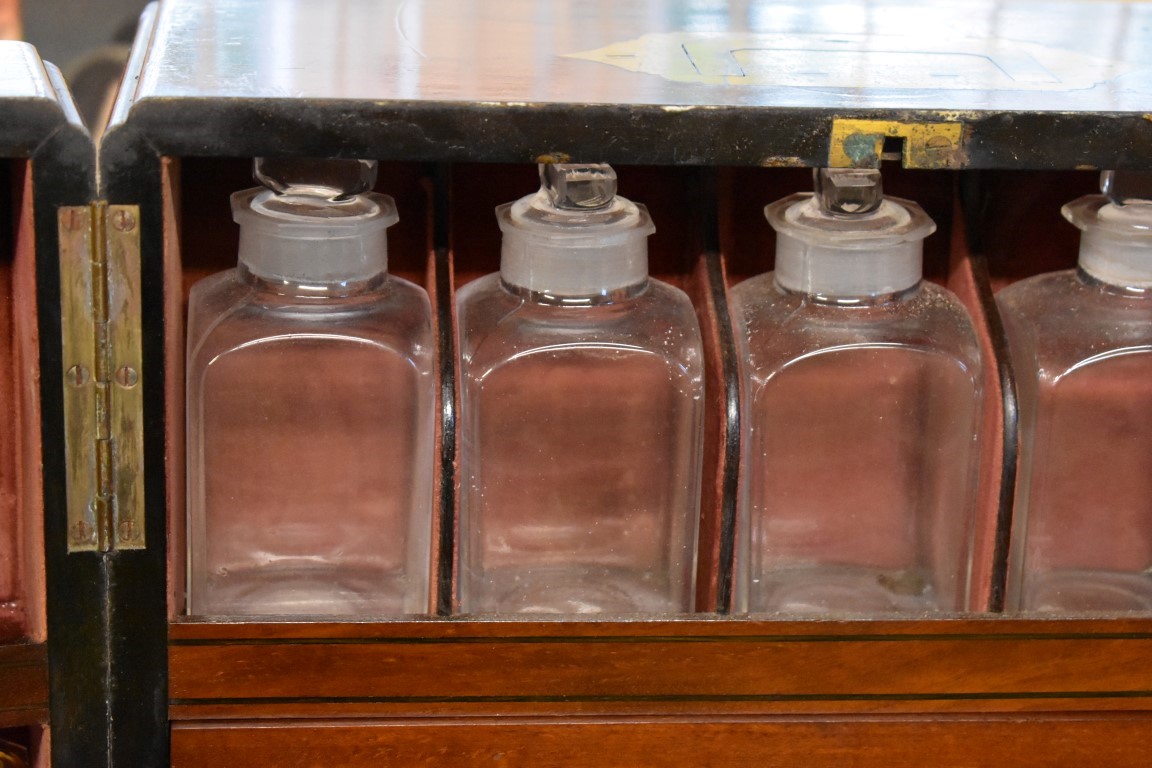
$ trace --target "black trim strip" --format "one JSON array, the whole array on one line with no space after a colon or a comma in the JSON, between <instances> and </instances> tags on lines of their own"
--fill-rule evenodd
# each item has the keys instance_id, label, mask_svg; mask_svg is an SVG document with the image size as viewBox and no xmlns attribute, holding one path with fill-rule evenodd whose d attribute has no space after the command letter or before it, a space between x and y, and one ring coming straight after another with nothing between
<instances>
[{"instance_id":1,"label":"black trim strip","mask_svg":"<svg viewBox=\"0 0 1152 768\"><path fill-rule=\"evenodd\" d=\"M456 492L455 488L456 436L456 352L452 310L453 296L450 239L450 165L440 164L435 167L433 183L433 241L435 264L436 312L438 324L441 438L440 463L440 487L438 491L439 536L436 593L436 613L442 617L452 614L454 598L453 572L456 555Z\"/></svg>"},{"instance_id":2,"label":"black trim strip","mask_svg":"<svg viewBox=\"0 0 1152 768\"><path fill-rule=\"evenodd\" d=\"M718 590L716 609L721 614L728 614L732 609L737 506L738 502L738 478L741 442L740 401L738 363L721 258L718 249L707 255L706 265L717 319L725 392L725 429L723 453L721 519Z\"/></svg>"}]
</instances>

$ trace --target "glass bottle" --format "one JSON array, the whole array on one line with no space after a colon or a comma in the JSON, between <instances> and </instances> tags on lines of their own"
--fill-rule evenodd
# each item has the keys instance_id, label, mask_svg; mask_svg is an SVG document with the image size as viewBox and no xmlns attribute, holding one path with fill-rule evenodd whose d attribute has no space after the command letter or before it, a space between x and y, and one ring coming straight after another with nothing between
<instances>
[{"instance_id":1,"label":"glass bottle","mask_svg":"<svg viewBox=\"0 0 1152 768\"><path fill-rule=\"evenodd\" d=\"M370 192L377 170L373 161L256 160L256 177L266 186L233 194L233 215L240 228L239 266L196 283L189 297L187 388L188 508L190 567L188 611L193 614L390 614L426 612L428 606L434 419L433 341L429 300L423 289L387 273L386 228L398 220L392 198Z\"/></svg>"},{"instance_id":2,"label":"glass bottle","mask_svg":"<svg viewBox=\"0 0 1152 768\"><path fill-rule=\"evenodd\" d=\"M1147 611L1152 609L1152 198L1152 188L1132 190L1142 180L1121 172L1104 174L1104 195L1085 196L1062 207L1063 216L1082 231L1077 269L1039 275L1012 284L998 294L1018 386L1020 447L1009 572L1008 608L1028 612L1086 612Z\"/></svg>"},{"instance_id":3,"label":"glass bottle","mask_svg":"<svg viewBox=\"0 0 1152 768\"><path fill-rule=\"evenodd\" d=\"M972 322L956 296L922 279L922 242L936 227L916 203L885 197L877 170L816 170L816 193L796 194L767 206L765 214L777 233L775 271L746 280L732 290L733 315L742 368L743 443L734 594L736 611L788 614L875 614L965 610L968 605L981 396L980 355Z\"/></svg>"},{"instance_id":4,"label":"glass bottle","mask_svg":"<svg viewBox=\"0 0 1152 768\"><path fill-rule=\"evenodd\" d=\"M496 209L503 240L500 272L474 281L459 290L461 498L460 505L459 606L466 613L510 612L548 614L686 612L692 609L701 471L703 361L698 323L686 294L647 275L647 237L655 230L644 208L616 195L616 175L608 165L542 165L540 191Z\"/></svg>"}]
</instances>

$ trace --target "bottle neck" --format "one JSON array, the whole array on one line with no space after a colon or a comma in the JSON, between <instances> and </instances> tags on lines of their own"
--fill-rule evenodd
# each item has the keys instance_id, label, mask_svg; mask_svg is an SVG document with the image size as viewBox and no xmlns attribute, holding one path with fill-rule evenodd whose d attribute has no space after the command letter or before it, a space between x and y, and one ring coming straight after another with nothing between
<instances>
[{"instance_id":1,"label":"bottle neck","mask_svg":"<svg viewBox=\"0 0 1152 768\"><path fill-rule=\"evenodd\" d=\"M1078 263L1080 271L1099 283L1119 289L1126 295L1149 295L1152 290L1152 241L1146 237L1127 237L1114 235L1100 227L1092 227L1082 231Z\"/></svg>"},{"instance_id":2,"label":"bottle neck","mask_svg":"<svg viewBox=\"0 0 1152 768\"><path fill-rule=\"evenodd\" d=\"M923 284L921 280L909 288L899 291L885 293L850 296L844 295L834 295L793 291L780 284L777 279L776 284L779 289L787 293L803 296L805 300L813 304L839 308L876 308L905 301L917 294Z\"/></svg>"},{"instance_id":3,"label":"bottle neck","mask_svg":"<svg viewBox=\"0 0 1152 768\"><path fill-rule=\"evenodd\" d=\"M321 301L352 298L378 292L388 280L388 273L384 271L363 279L334 282L319 282L281 277L269 277L258 274L251 270L245 262L241 261L238 265L237 271L242 281L261 292L294 299Z\"/></svg>"},{"instance_id":4,"label":"bottle neck","mask_svg":"<svg viewBox=\"0 0 1152 768\"><path fill-rule=\"evenodd\" d=\"M856 305L882 303L887 300L895 300L918 285L922 278L922 240L896 242L891 244L854 248L812 243L777 232L775 281L785 291L803 294L823 303Z\"/></svg>"},{"instance_id":5,"label":"bottle neck","mask_svg":"<svg viewBox=\"0 0 1152 768\"><path fill-rule=\"evenodd\" d=\"M1152 300L1152 286L1145 287L1130 285L1117 284L1099 280L1082 266L1078 266L1076 273L1077 279L1084 285L1101 291L1108 294L1125 298Z\"/></svg>"},{"instance_id":6,"label":"bottle neck","mask_svg":"<svg viewBox=\"0 0 1152 768\"><path fill-rule=\"evenodd\" d=\"M551 231L543 226L539 232L521 229L507 223L507 205L497 210L503 232L501 254L500 273L504 284L538 294L559 298L581 299L612 294L644 283L648 277L647 239L652 227L634 227L618 232L585 235Z\"/></svg>"},{"instance_id":7,"label":"bottle neck","mask_svg":"<svg viewBox=\"0 0 1152 768\"><path fill-rule=\"evenodd\" d=\"M502 278L501 283L503 289L526 302L544 306L568 308L616 305L630 301L642 295L648 289L649 281L646 277L640 282L631 285L603 291L597 293L557 295L546 291L535 291L525 286L513 284Z\"/></svg>"},{"instance_id":8,"label":"bottle neck","mask_svg":"<svg viewBox=\"0 0 1152 768\"><path fill-rule=\"evenodd\" d=\"M347 295L358 286L381 281L387 273L386 234L382 228L369 232L362 236L321 239L294 237L279 237L241 226L239 265L251 275L266 284L277 286L276 292L298 295Z\"/></svg>"}]
</instances>

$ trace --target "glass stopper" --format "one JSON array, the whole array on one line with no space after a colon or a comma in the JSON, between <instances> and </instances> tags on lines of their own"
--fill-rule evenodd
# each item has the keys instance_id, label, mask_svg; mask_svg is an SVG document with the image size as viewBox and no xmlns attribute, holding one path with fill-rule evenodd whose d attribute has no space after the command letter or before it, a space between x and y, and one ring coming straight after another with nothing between
<instances>
[{"instance_id":1,"label":"glass stopper","mask_svg":"<svg viewBox=\"0 0 1152 768\"><path fill-rule=\"evenodd\" d=\"M1152 201L1152 172L1120 170L1122 171L1102 171L1100 179L1101 192L1115 205L1121 206L1131 203Z\"/></svg>"},{"instance_id":2,"label":"glass stopper","mask_svg":"<svg viewBox=\"0 0 1152 768\"><path fill-rule=\"evenodd\" d=\"M878 209L883 201L883 191L881 173L876 169L842 169L820 168L813 171L815 193L820 202L821 208L825 213L844 215L860 215L870 213Z\"/></svg>"},{"instance_id":3,"label":"glass stopper","mask_svg":"<svg viewBox=\"0 0 1152 768\"><path fill-rule=\"evenodd\" d=\"M585 164L549 163L539 165L542 187L555 207L566 210L587 210L604 208L611 204L616 195L617 179L615 172L608 164Z\"/></svg>"},{"instance_id":4,"label":"glass stopper","mask_svg":"<svg viewBox=\"0 0 1152 768\"><path fill-rule=\"evenodd\" d=\"M255 158L254 169L254 178L264 186L280 195L296 195L321 198L334 201L345 200L371 190L376 182L378 163L374 160L323 158L298 158L294 157L266 158Z\"/></svg>"}]
</instances>

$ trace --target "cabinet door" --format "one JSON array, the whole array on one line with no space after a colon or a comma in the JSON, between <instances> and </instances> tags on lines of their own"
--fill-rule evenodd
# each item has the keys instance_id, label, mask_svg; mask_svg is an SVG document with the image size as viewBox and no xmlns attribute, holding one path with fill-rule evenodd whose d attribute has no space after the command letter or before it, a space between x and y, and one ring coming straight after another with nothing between
<instances>
[{"instance_id":1,"label":"cabinet door","mask_svg":"<svg viewBox=\"0 0 1152 768\"><path fill-rule=\"evenodd\" d=\"M59 214L61 206L87 207L94 198L94 149L58 70L40 60L34 48L21 42L0 42L0 108L5 116L0 131L0 743L0 755L6 750L32 766L96 764L104 760L106 666L103 662L104 592L99 556L70 554L63 465L65 437L60 413L64 372L60 365ZM54 716L68 726L49 738Z\"/></svg>"}]
</instances>

